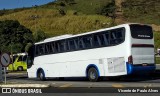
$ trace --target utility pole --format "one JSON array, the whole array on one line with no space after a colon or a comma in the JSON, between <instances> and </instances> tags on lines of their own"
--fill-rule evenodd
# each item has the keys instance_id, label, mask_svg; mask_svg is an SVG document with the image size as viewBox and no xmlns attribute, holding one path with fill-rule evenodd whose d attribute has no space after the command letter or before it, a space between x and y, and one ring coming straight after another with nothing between
<instances>
[{"instance_id":1,"label":"utility pole","mask_svg":"<svg viewBox=\"0 0 160 96\"><path fill-rule=\"evenodd\" d=\"M14 64L13 57L13 53L12 46L13 44L11 40L11 56L12 58L11 59L12 63L12 68L14 72L14 67L13 66L14 66L13 62Z\"/></svg>"},{"instance_id":2,"label":"utility pole","mask_svg":"<svg viewBox=\"0 0 160 96\"><path fill-rule=\"evenodd\" d=\"M3 82L2 75L2 65L0 63L0 83Z\"/></svg>"}]
</instances>

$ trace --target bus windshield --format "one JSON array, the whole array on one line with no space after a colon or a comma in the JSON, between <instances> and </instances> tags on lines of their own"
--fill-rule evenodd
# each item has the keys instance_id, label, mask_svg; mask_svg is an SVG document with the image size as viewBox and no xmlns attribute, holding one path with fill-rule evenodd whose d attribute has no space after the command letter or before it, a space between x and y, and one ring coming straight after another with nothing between
<instances>
[{"instance_id":1,"label":"bus windshield","mask_svg":"<svg viewBox=\"0 0 160 96\"><path fill-rule=\"evenodd\" d=\"M152 29L150 26L144 25L132 24L131 26L130 24L131 35L133 38L140 39L152 39L153 38L153 34Z\"/></svg>"}]
</instances>

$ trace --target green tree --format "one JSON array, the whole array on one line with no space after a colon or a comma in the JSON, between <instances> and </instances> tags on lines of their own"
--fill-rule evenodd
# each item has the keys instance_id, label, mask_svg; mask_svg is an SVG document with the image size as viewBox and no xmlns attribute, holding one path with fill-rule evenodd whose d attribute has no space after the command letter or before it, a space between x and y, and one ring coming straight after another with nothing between
<instances>
[{"instance_id":1,"label":"green tree","mask_svg":"<svg viewBox=\"0 0 160 96\"><path fill-rule=\"evenodd\" d=\"M6 20L4 21L0 21L0 39L1 37L0 44L0 50L4 52L4 51L6 52L10 52L12 50L13 53L22 52L24 52L25 47L27 43L32 42L33 42L33 39L32 32L24 26L19 23L18 21L10 20Z\"/></svg>"},{"instance_id":2,"label":"green tree","mask_svg":"<svg viewBox=\"0 0 160 96\"><path fill-rule=\"evenodd\" d=\"M34 41L37 42L41 41L45 39L46 39L46 35L44 31L40 30L36 31L33 35L34 37Z\"/></svg>"},{"instance_id":3,"label":"green tree","mask_svg":"<svg viewBox=\"0 0 160 96\"><path fill-rule=\"evenodd\" d=\"M27 52L28 53L30 48L33 46L33 43L27 43L27 45L25 47L25 52Z\"/></svg>"},{"instance_id":4,"label":"green tree","mask_svg":"<svg viewBox=\"0 0 160 96\"><path fill-rule=\"evenodd\" d=\"M99 14L107 16L114 18L115 18L115 13L116 9L115 0L112 0L112 1L102 8L100 13Z\"/></svg>"}]
</instances>

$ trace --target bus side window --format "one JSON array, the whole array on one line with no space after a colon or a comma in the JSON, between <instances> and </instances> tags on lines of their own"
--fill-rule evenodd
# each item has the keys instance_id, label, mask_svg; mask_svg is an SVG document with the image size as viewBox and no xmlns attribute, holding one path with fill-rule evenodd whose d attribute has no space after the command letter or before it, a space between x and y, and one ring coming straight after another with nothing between
<instances>
[{"instance_id":1,"label":"bus side window","mask_svg":"<svg viewBox=\"0 0 160 96\"><path fill-rule=\"evenodd\" d=\"M45 54L48 54L49 52L49 46L50 46L48 42L46 45L45 43Z\"/></svg>"},{"instance_id":2,"label":"bus side window","mask_svg":"<svg viewBox=\"0 0 160 96\"><path fill-rule=\"evenodd\" d=\"M48 45L48 52L49 54L53 53L52 47L50 42Z\"/></svg>"},{"instance_id":3,"label":"bus side window","mask_svg":"<svg viewBox=\"0 0 160 96\"><path fill-rule=\"evenodd\" d=\"M34 46L36 47L36 52L35 53L37 57L39 54L39 46L38 45Z\"/></svg>"},{"instance_id":4,"label":"bus side window","mask_svg":"<svg viewBox=\"0 0 160 96\"><path fill-rule=\"evenodd\" d=\"M94 35L93 41L94 43L93 42L94 47L96 47L100 46L100 42L98 36L99 35Z\"/></svg>"},{"instance_id":5,"label":"bus side window","mask_svg":"<svg viewBox=\"0 0 160 96\"><path fill-rule=\"evenodd\" d=\"M77 51L78 47L78 38L74 38L74 43Z\"/></svg>"},{"instance_id":6,"label":"bus side window","mask_svg":"<svg viewBox=\"0 0 160 96\"><path fill-rule=\"evenodd\" d=\"M111 42L110 40L111 44L117 44L118 43L116 39L117 39L116 36L116 32L117 31L113 30L111 32Z\"/></svg>"},{"instance_id":7,"label":"bus side window","mask_svg":"<svg viewBox=\"0 0 160 96\"><path fill-rule=\"evenodd\" d=\"M109 46L110 42L109 41L109 33L107 32L102 32L104 33L94 34L93 39L93 46L96 47L105 46Z\"/></svg>"},{"instance_id":8,"label":"bus side window","mask_svg":"<svg viewBox=\"0 0 160 96\"><path fill-rule=\"evenodd\" d=\"M76 46L74 40L75 39L71 39L70 41L69 39L69 49L70 51L75 50L76 50Z\"/></svg>"},{"instance_id":9,"label":"bus side window","mask_svg":"<svg viewBox=\"0 0 160 96\"><path fill-rule=\"evenodd\" d=\"M97 35L95 35L94 38L94 46L97 47L98 47L106 45L105 42L104 36L101 34Z\"/></svg>"},{"instance_id":10,"label":"bus side window","mask_svg":"<svg viewBox=\"0 0 160 96\"><path fill-rule=\"evenodd\" d=\"M55 44L56 43L52 42L50 44L50 51L51 53L55 53Z\"/></svg>"},{"instance_id":11,"label":"bus side window","mask_svg":"<svg viewBox=\"0 0 160 96\"><path fill-rule=\"evenodd\" d=\"M54 46L55 50L55 53L59 52L59 48L58 41L55 42L55 48Z\"/></svg>"},{"instance_id":12,"label":"bus side window","mask_svg":"<svg viewBox=\"0 0 160 96\"><path fill-rule=\"evenodd\" d=\"M83 37L80 37L79 39L78 48L81 49L85 48L84 41L83 42Z\"/></svg>"},{"instance_id":13,"label":"bus side window","mask_svg":"<svg viewBox=\"0 0 160 96\"><path fill-rule=\"evenodd\" d=\"M58 45L59 47L59 52L64 52L66 49L66 44L65 40L61 40L63 41L59 41Z\"/></svg>"},{"instance_id":14,"label":"bus side window","mask_svg":"<svg viewBox=\"0 0 160 96\"><path fill-rule=\"evenodd\" d=\"M108 47L109 43L109 33L105 33L107 34L103 34L104 42L105 40L105 45L107 45Z\"/></svg>"},{"instance_id":15,"label":"bus side window","mask_svg":"<svg viewBox=\"0 0 160 96\"><path fill-rule=\"evenodd\" d=\"M100 43L100 46L102 46L106 45L105 36L102 34L98 35L98 37L100 39L98 39Z\"/></svg>"},{"instance_id":16,"label":"bus side window","mask_svg":"<svg viewBox=\"0 0 160 96\"><path fill-rule=\"evenodd\" d=\"M39 47L39 55L43 55L45 53L44 46L42 43Z\"/></svg>"},{"instance_id":17,"label":"bus side window","mask_svg":"<svg viewBox=\"0 0 160 96\"><path fill-rule=\"evenodd\" d=\"M111 33L111 42L110 40L111 44L118 44L122 42L124 37L123 32L124 32L122 28L120 29L112 30Z\"/></svg>"},{"instance_id":18,"label":"bus side window","mask_svg":"<svg viewBox=\"0 0 160 96\"><path fill-rule=\"evenodd\" d=\"M83 41L84 41L85 48L91 48L92 46L92 36L85 36L87 37L83 37Z\"/></svg>"}]
</instances>

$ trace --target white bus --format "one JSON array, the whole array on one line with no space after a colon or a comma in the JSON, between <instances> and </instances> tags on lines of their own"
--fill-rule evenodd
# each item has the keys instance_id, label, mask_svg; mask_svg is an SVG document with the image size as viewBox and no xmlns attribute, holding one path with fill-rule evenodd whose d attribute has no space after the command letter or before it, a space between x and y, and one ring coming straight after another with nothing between
<instances>
[{"instance_id":1,"label":"white bus","mask_svg":"<svg viewBox=\"0 0 160 96\"><path fill-rule=\"evenodd\" d=\"M97 81L101 77L114 76L118 76L127 75L139 72L147 72L145 73L153 72L155 69L154 43L153 33L151 27L147 25L137 24L124 24L113 27L102 29L94 31L76 35L66 35L50 38L40 42L34 44L29 53L29 59L27 72L29 78L39 78L40 80L44 80L48 77L57 77L61 78L68 77L87 77L91 81Z\"/></svg>"}]
</instances>

